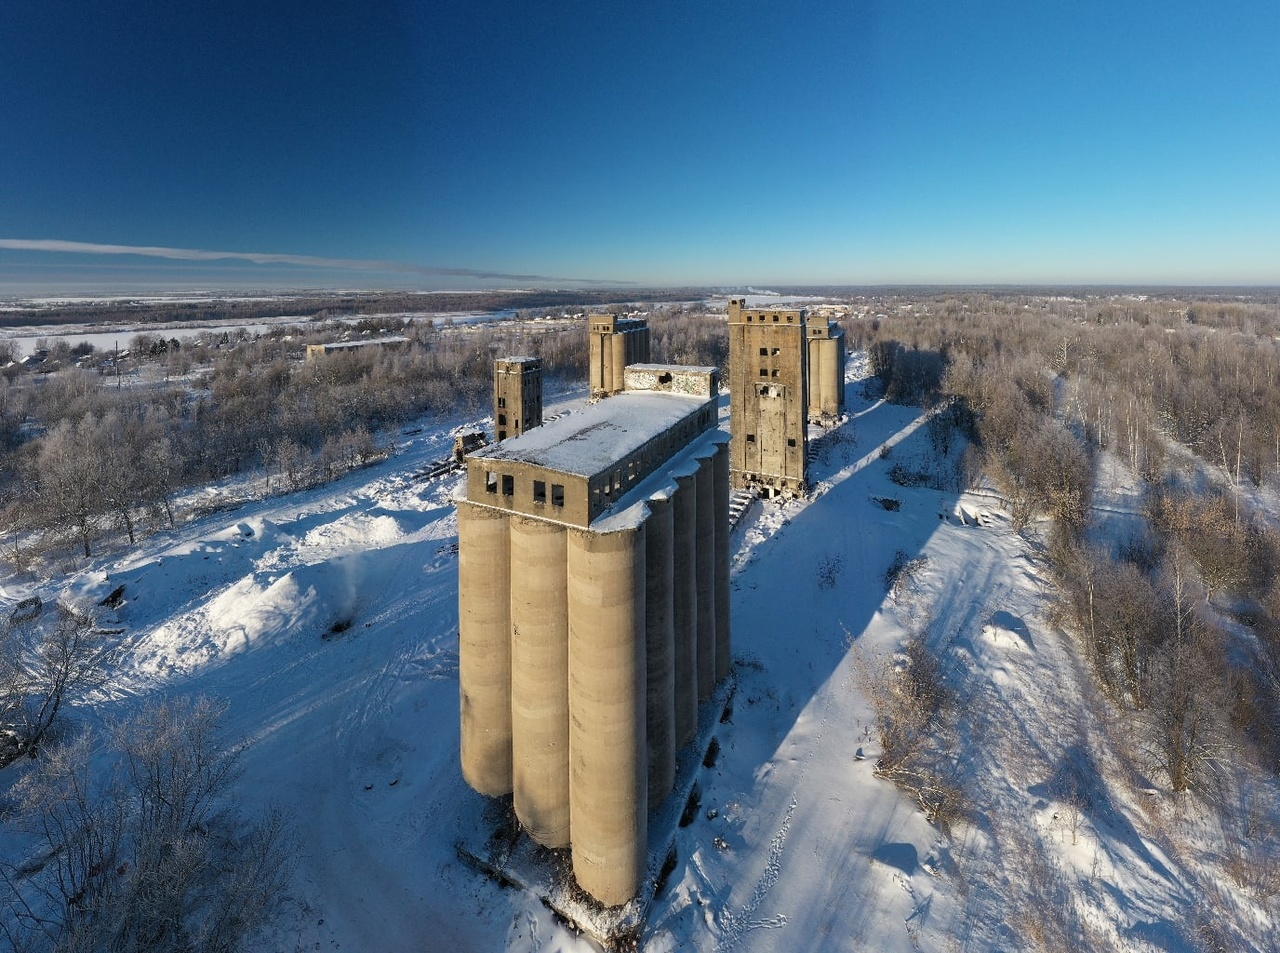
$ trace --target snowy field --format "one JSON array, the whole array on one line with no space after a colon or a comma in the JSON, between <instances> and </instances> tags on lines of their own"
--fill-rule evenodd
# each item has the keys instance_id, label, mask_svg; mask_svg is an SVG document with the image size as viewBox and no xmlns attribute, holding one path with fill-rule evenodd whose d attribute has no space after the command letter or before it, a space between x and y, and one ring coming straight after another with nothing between
<instances>
[{"instance_id":1,"label":"snowy field","mask_svg":"<svg viewBox=\"0 0 1280 953\"><path fill-rule=\"evenodd\" d=\"M1193 858L1170 852L1149 829L1148 778L1119 785L1101 779L1109 745L1089 712L1098 703L1073 643L1047 622L1045 563L988 498L896 486L887 478L892 463L924 458L928 443L918 410L865 399L857 361L850 376L850 422L816 446L811 501L753 505L733 535L733 637L739 685L730 720L718 727L719 759L702 773L698 818L677 833L678 865L651 910L648 951L951 951L1025 948L1036 923L1073 914L1091 926L1098 949L1191 950L1197 886L1207 874ZM338 951L476 950L544 953L594 950L533 898L488 881L458 860L453 847L475 796L461 780L458 752L456 493L460 475L422 482L413 475L449 452L453 432L476 422L427 423L391 460L314 491L247 503L148 538L134 553L100 555L78 571L37 587L9 579L0 594L6 607L36 591L49 602L61 592L93 605L124 584L124 604L99 616L102 627L118 631L120 666L109 686L72 717L104 724L158 697L209 695L228 701L227 732L249 741L238 792L251 814L276 804L289 811L299 846L291 896L259 949ZM943 833L897 788L875 777L876 735L864 691L865 674L923 627L945 661L957 695L955 768L968 793L970 819ZM1267 914L1241 899L1236 913L1253 939L1231 949L1273 949ZM1087 809L1063 800L1063 772L1087 775L1095 787ZM909 583L888 594L884 577L899 550L919 567ZM13 861L28 849L15 832L0 825L0 856ZM547 408L548 416L581 406L575 398ZM22 767L0 773L6 787Z\"/></svg>"}]
</instances>

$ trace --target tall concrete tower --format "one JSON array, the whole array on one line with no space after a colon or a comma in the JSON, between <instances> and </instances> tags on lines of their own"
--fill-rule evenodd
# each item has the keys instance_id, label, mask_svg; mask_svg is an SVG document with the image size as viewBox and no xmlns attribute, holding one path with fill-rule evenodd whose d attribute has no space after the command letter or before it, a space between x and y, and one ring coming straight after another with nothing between
<instances>
[{"instance_id":1,"label":"tall concrete tower","mask_svg":"<svg viewBox=\"0 0 1280 953\"><path fill-rule=\"evenodd\" d=\"M590 359L590 393L593 398L610 396L621 392L625 386L625 368L630 365L648 363L650 356L650 332L646 321L641 318L622 318L609 314L589 315Z\"/></svg>"},{"instance_id":2,"label":"tall concrete tower","mask_svg":"<svg viewBox=\"0 0 1280 953\"><path fill-rule=\"evenodd\" d=\"M647 862L649 806L663 801L673 786L676 753L696 732L697 707L729 671L728 443L717 423L718 370L639 364L626 369L618 396L468 456L466 498L458 503L459 534L461 758L466 782L485 796L511 795L523 830L544 847L571 847L574 875L582 888L607 906L623 904L638 894Z\"/></svg>"},{"instance_id":3,"label":"tall concrete tower","mask_svg":"<svg viewBox=\"0 0 1280 953\"><path fill-rule=\"evenodd\" d=\"M809 313L806 318L808 385L808 418L815 423L830 423L844 412L845 404L844 370L846 359L845 334L839 324L816 313Z\"/></svg>"},{"instance_id":4,"label":"tall concrete tower","mask_svg":"<svg viewBox=\"0 0 1280 953\"><path fill-rule=\"evenodd\" d=\"M543 412L542 371L541 360L530 357L508 357L494 362L494 415L496 439L500 441L519 435L527 430L541 425Z\"/></svg>"},{"instance_id":5,"label":"tall concrete tower","mask_svg":"<svg viewBox=\"0 0 1280 953\"><path fill-rule=\"evenodd\" d=\"M808 348L805 310L746 310L742 299L729 301L729 375L731 422L733 436L730 463L731 484L736 488L760 490L768 495L803 496L807 491Z\"/></svg>"}]
</instances>

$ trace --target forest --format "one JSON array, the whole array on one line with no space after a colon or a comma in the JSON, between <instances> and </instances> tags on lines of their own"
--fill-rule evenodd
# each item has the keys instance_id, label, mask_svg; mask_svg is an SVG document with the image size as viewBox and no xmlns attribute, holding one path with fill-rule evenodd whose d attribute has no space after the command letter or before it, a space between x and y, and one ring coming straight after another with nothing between
<instances>
[{"instance_id":1,"label":"forest","mask_svg":"<svg viewBox=\"0 0 1280 953\"><path fill-rule=\"evenodd\" d=\"M852 348L865 348L888 399L927 405L936 411L931 435L943 426L967 438L965 474L998 490L1019 530L1044 519L1043 544L1058 581L1058 621L1076 635L1114 714L1175 792L1193 791L1214 801L1236 796L1239 768L1251 765L1273 776L1280 768L1280 530L1275 502L1280 483L1280 318L1273 300L1241 298L1194 300L1141 296L1052 299L974 294L895 303L871 318L848 323ZM1103 479L1134 482L1140 504L1122 533L1107 529L1108 514L1095 504L1095 490Z\"/></svg>"}]
</instances>

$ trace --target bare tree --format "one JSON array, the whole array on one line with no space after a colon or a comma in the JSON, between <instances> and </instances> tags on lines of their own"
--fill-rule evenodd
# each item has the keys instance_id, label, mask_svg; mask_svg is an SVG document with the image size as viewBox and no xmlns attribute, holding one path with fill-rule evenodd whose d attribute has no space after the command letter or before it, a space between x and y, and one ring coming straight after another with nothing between
<instances>
[{"instance_id":1,"label":"bare tree","mask_svg":"<svg viewBox=\"0 0 1280 953\"><path fill-rule=\"evenodd\" d=\"M48 861L35 872L6 872L7 900L0 912L0 930L18 948L54 951L102 950L173 953L195 950L229 953L242 948L251 934L267 920L282 897L290 875L288 836L283 816L275 811L255 825L244 820L229 795L241 748L221 746L218 727L221 707L203 699L155 704L114 731L111 748L99 747L88 734L49 754L17 786L21 822L35 834ZM115 771L101 768L114 757Z\"/></svg>"},{"instance_id":2,"label":"bare tree","mask_svg":"<svg viewBox=\"0 0 1280 953\"><path fill-rule=\"evenodd\" d=\"M66 705L76 694L102 678L101 645L94 633L94 619L90 614L59 602L56 608L56 619L52 625L3 623L0 627L0 730L5 734L7 743L0 752L0 766L25 754L34 755Z\"/></svg>"},{"instance_id":3,"label":"bare tree","mask_svg":"<svg viewBox=\"0 0 1280 953\"><path fill-rule=\"evenodd\" d=\"M1209 781L1208 775L1231 748L1222 722L1227 700L1224 696L1229 674L1222 661L1226 655L1219 633L1210 625L1203 612L1203 592L1191 576L1189 557L1176 547L1165 575L1169 632L1153 656L1150 701L1146 714L1153 731L1152 741L1159 760L1175 792L1185 791Z\"/></svg>"}]
</instances>

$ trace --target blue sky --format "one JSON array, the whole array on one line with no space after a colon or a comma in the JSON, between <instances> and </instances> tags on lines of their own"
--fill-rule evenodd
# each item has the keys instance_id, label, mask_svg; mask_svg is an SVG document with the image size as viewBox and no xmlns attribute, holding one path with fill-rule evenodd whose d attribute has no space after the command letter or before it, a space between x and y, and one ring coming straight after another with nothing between
<instances>
[{"instance_id":1,"label":"blue sky","mask_svg":"<svg viewBox=\"0 0 1280 953\"><path fill-rule=\"evenodd\" d=\"M851 283L1280 283L1280 5L1273 2L871 2L525 2L410 0L179 3L132 0L6 0L0 7L0 289L51 290L81 286L508 287L584 280L652 285ZM113 248L112 255L74 245L31 247L33 239ZM170 254L119 253L144 245Z\"/></svg>"}]
</instances>

